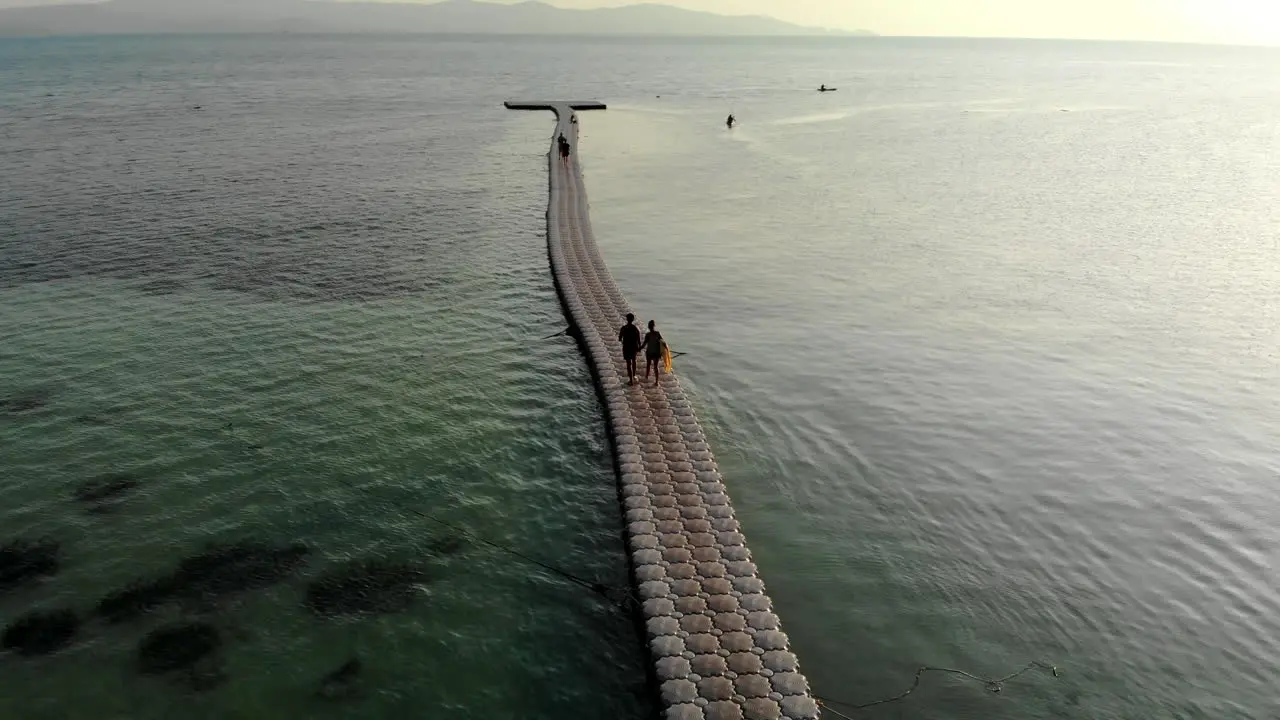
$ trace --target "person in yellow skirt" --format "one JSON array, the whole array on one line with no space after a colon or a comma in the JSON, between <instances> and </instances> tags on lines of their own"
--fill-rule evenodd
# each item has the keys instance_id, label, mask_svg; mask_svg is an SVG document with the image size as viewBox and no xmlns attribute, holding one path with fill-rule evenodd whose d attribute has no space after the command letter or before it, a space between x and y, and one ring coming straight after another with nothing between
<instances>
[{"instance_id":1,"label":"person in yellow skirt","mask_svg":"<svg viewBox=\"0 0 1280 720\"><path fill-rule=\"evenodd\" d=\"M669 372L671 367L670 352L660 333L656 329L656 321L650 320L648 324L649 331L645 336L640 348L645 351L647 361L646 366L645 380L647 380L652 369L654 374L654 387L658 385L663 367Z\"/></svg>"}]
</instances>

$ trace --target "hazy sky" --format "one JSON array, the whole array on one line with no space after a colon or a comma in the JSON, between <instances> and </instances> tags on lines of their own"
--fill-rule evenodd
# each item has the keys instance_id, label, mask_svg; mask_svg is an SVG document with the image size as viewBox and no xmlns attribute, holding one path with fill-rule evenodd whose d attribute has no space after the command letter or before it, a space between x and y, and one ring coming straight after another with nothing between
<instances>
[{"instance_id":1,"label":"hazy sky","mask_svg":"<svg viewBox=\"0 0 1280 720\"><path fill-rule=\"evenodd\" d=\"M748 13L770 15L802 24L850 29L867 28L884 34L1095 38L1280 44L1280 0L661 0L668 4L729 14ZM562 7L590 7L625 4L624 0L552 0Z\"/></svg>"},{"instance_id":2,"label":"hazy sky","mask_svg":"<svg viewBox=\"0 0 1280 720\"><path fill-rule=\"evenodd\" d=\"M866 28L885 34L1096 38L1268 44L1280 46L1280 0L655 0L667 4L727 14L764 14L807 25L847 29ZM560 7L586 8L629 4L629 0L549 0ZM52 0L0 0L0 7L47 3ZM215 0L172 0L176 2L219 2Z\"/></svg>"}]
</instances>

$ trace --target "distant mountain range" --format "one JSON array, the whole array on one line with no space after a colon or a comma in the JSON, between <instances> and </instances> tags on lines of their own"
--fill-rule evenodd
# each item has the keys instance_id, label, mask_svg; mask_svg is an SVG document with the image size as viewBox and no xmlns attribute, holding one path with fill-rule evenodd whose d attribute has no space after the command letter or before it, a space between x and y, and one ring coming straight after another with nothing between
<instances>
[{"instance_id":1,"label":"distant mountain range","mask_svg":"<svg viewBox=\"0 0 1280 720\"><path fill-rule=\"evenodd\" d=\"M725 16L654 4L640 4L607 9L569 10L534 1L513 4L452 0L428 4L400 2L334 2L323 0L113 0L0 9L0 35L91 35L95 34L340 32L375 33L523 34L701 36L758 36L871 35L804 27L761 16Z\"/></svg>"}]
</instances>

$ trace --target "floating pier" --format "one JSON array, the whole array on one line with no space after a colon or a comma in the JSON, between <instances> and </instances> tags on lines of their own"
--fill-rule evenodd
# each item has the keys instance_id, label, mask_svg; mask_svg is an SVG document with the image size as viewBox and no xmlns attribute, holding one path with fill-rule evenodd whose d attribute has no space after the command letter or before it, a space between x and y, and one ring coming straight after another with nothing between
<instances>
[{"instance_id":1,"label":"floating pier","mask_svg":"<svg viewBox=\"0 0 1280 720\"><path fill-rule=\"evenodd\" d=\"M616 336L630 308L601 257L590 225L586 192L578 160L577 123L570 121L576 110L606 109L598 102L534 101L504 103L508 109L554 111L558 119L549 154L550 198L547 216L549 255L557 289L586 354L605 407L616 455L634 580L666 720L816 720L820 712L756 569L707 439L675 374L664 373L657 388L650 382L627 386L625 362ZM562 133L573 147L569 159L561 159L556 142Z\"/></svg>"}]
</instances>

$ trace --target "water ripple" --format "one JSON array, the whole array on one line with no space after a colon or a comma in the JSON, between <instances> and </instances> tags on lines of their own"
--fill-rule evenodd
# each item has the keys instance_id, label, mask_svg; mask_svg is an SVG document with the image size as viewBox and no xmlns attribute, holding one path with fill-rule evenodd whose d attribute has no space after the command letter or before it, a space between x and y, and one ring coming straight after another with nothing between
<instances>
[{"instance_id":1,"label":"water ripple","mask_svg":"<svg viewBox=\"0 0 1280 720\"><path fill-rule=\"evenodd\" d=\"M479 118L466 82L438 96L425 111L410 85L352 76L338 95L304 68L335 51L352 72L412 78L442 51L311 39L281 54L275 45L223 38L182 42L56 41L28 46L22 63L0 62L6 128L0 151L10 172L0 199L0 296L6 321L0 351L0 400L45 387L41 408L0 415L0 524L13 536L51 535L63 543L63 570L53 581L0 596L0 616L54 604L86 609L135 578L156 576L213 538L309 543L312 564L298 584L265 590L211 615L228 640L229 685L198 700L126 670L141 632L186 610L172 607L140 626L85 627L86 642L47 662L5 666L0 715L31 716L229 717L246 711L330 717L450 713L449 717L641 717L650 711L640 641L625 614L571 584L413 513L425 512L603 583L626 582L620 517L599 408L582 361L570 342L534 342L564 322L550 282L540 222L546 195L540 132L527 133L514 113ZM432 564L432 581L407 613L343 622L322 622L301 611L302 586L330 564L367 556ZM362 657L368 692L348 706L325 705L313 699L316 682L355 653ZM102 512L88 512L72 498L82 481L120 471L140 478L137 489ZM108 49L121 55L65 82L48 79L67 59L49 46L87 59ZM234 72L225 85L203 83L207 55L235 47ZM461 542L457 555L436 558L430 548Z\"/></svg>"}]
</instances>

